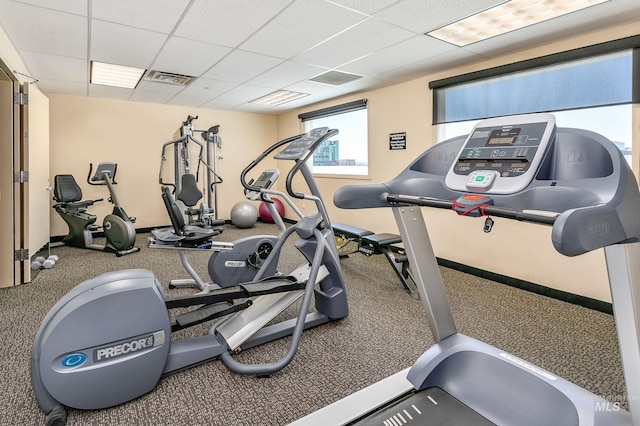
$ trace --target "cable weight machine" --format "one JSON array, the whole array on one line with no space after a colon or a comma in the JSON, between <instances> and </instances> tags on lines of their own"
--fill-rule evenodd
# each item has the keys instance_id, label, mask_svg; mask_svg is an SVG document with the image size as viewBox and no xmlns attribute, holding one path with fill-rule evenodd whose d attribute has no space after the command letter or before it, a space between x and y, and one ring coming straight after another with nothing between
<instances>
[{"instance_id":1,"label":"cable weight machine","mask_svg":"<svg viewBox=\"0 0 640 426\"><path fill-rule=\"evenodd\" d=\"M189 223L211 228L223 225L225 220L218 219L218 209L216 185L222 183L223 179L218 174L218 160L222 158L220 152L222 144L222 139L218 134L220 125L215 125L206 130L194 130L192 122L199 117L189 115L179 128L179 137L163 144L159 174L159 183L164 186L172 187L177 200L184 204L184 211L189 219ZM174 169L172 182L165 174L165 163L168 159L168 152L172 152ZM192 165L192 149L195 145L197 160ZM199 132L204 142L198 141L193 135ZM206 193L206 199L197 207L198 202L204 198ZM198 186L200 181L202 185L202 189ZM202 165L203 176L200 175Z\"/></svg>"}]
</instances>

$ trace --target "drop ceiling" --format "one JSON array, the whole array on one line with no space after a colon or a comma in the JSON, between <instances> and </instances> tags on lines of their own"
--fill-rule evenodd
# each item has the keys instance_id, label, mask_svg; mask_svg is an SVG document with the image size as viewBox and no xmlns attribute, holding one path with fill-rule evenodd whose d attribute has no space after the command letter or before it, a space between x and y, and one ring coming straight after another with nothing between
<instances>
[{"instance_id":1,"label":"drop ceiling","mask_svg":"<svg viewBox=\"0 0 640 426\"><path fill-rule=\"evenodd\" d=\"M45 94L56 93L154 103L274 114L340 96L408 81L433 72L640 19L640 0L614 0L545 22L463 47L458 47L430 37L424 33L498 4L504 0L149 0L0 0L0 24L26 66L24 73L32 76ZM134 90L89 84L90 64L92 60L196 77L187 87L142 80ZM250 101L280 89L308 93L306 97L278 106L255 105ZM327 77L342 77L340 73L355 75L344 78L321 78L328 71Z\"/></svg>"}]
</instances>

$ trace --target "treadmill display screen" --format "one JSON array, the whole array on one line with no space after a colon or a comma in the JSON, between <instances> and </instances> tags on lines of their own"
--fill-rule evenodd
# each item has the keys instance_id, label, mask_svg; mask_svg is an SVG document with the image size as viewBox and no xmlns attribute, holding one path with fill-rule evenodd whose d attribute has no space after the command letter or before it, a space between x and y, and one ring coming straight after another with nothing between
<instances>
[{"instance_id":1,"label":"treadmill display screen","mask_svg":"<svg viewBox=\"0 0 640 426\"><path fill-rule=\"evenodd\" d=\"M515 128L511 129L504 130L498 129L492 131L488 139L486 144L487 146L504 145L521 144L526 141L526 137L520 137L518 136L521 130L520 128Z\"/></svg>"},{"instance_id":2,"label":"treadmill display screen","mask_svg":"<svg viewBox=\"0 0 640 426\"><path fill-rule=\"evenodd\" d=\"M475 129L459 157L458 163L454 170L456 174L467 175L474 170L488 167L500 169L500 173L507 172L511 175L517 175L525 172L538 150L542 135L546 128L546 123L530 123L515 127L488 127Z\"/></svg>"},{"instance_id":3,"label":"treadmill display screen","mask_svg":"<svg viewBox=\"0 0 640 426\"><path fill-rule=\"evenodd\" d=\"M462 191L496 193L513 193L526 187L532 179L550 142L555 136L555 118L549 114L530 114L518 116L499 117L479 122L467 138L446 176L445 183L449 188Z\"/></svg>"}]
</instances>

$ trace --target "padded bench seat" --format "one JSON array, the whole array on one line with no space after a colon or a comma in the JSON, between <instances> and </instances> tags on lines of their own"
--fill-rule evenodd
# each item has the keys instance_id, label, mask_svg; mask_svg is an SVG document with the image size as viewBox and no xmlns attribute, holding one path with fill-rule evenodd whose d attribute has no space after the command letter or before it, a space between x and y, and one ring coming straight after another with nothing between
<instances>
[{"instance_id":1,"label":"padded bench seat","mask_svg":"<svg viewBox=\"0 0 640 426\"><path fill-rule=\"evenodd\" d=\"M382 233L378 234L373 234L364 236L361 238L363 242L366 242L374 244L378 246L385 246L402 242L400 235L388 233Z\"/></svg>"},{"instance_id":2,"label":"padded bench seat","mask_svg":"<svg viewBox=\"0 0 640 426\"><path fill-rule=\"evenodd\" d=\"M353 239L360 239L365 236L372 235L373 232L365 229L351 226L337 223L332 223L332 228L333 226L334 233Z\"/></svg>"}]
</instances>

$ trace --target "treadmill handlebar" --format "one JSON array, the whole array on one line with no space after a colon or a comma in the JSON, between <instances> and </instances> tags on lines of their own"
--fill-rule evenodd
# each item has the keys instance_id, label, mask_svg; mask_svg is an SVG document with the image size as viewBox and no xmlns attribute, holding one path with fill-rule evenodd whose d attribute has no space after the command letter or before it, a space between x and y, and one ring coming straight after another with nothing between
<instances>
[{"instance_id":1,"label":"treadmill handlebar","mask_svg":"<svg viewBox=\"0 0 640 426\"><path fill-rule=\"evenodd\" d=\"M518 210L495 206L487 204L480 204L476 207L471 207L480 213L473 216L492 216L547 225L553 225L560 213L529 210ZM389 203L400 204L409 204L435 208L456 210L456 200L445 200L433 198L398 194L387 194L386 198ZM460 215L464 216L466 214L456 211Z\"/></svg>"}]
</instances>

